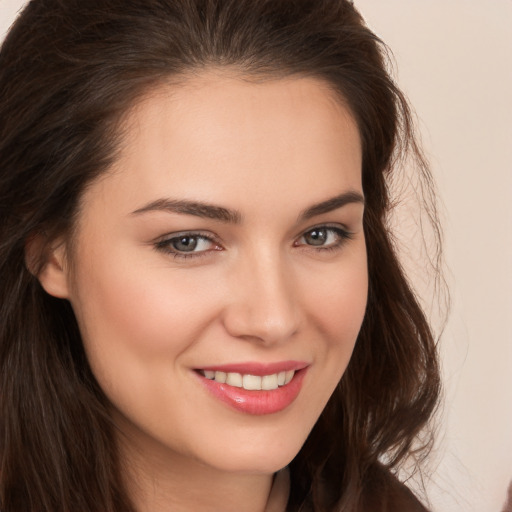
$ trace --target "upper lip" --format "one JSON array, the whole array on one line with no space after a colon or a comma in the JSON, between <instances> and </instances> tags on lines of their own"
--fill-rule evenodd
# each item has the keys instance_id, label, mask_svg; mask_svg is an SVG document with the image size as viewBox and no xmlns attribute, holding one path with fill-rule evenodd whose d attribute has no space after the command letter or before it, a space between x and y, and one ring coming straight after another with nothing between
<instances>
[{"instance_id":1,"label":"upper lip","mask_svg":"<svg viewBox=\"0 0 512 512\"><path fill-rule=\"evenodd\" d=\"M218 371L228 373L238 373L248 375L246 374L257 376L271 375L285 371L298 371L310 365L307 362L290 360L270 363L252 362L244 362L218 365L214 365L197 368L197 370L206 371Z\"/></svg>"}]
</instances>

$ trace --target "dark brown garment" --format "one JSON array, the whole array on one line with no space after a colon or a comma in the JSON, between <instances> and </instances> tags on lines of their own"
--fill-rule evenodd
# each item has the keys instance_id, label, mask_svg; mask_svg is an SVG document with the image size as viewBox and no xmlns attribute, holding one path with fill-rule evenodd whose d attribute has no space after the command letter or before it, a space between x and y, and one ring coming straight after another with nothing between
<instances>
[{"instance_id":1,"label":"dark brown garment","mask_svg":"<svg viewBox=\"0 0 512 512\"><path fill-rule=\"evenodd\" d=\"M364 506L363 510L366 512L429 512L409 489L395 477L388 470L381 466L373 472L367 482L364 495Z\"/></svg>"},{"instance_id":2,"label":"dark brown garment","mask_svg":"<svg viewBox=\"0 0 512 512\"><path fill-rule=\"evenodd\" d=\"M358 508L358 512L429 512L406 486L397 480L389 470L379 465L367 474L366 484L363 496L362 508ZM265 512L286 512L286 503L289 492L290 483L289 470L286 468L276 474ZM313 509L307 508L308 511Z\"/></svg>"},{"instance_id":3,"label":"dark brown garment","mask_svg":"<svg viewBox=\"0 0 512 512\"><path fill-rule=\"evenodd\" d=\"M512 512L512 482L511 482L508 489L508 494L507 503L505 504L503 509L502 512Z\"/></svg>"}]
</instances>

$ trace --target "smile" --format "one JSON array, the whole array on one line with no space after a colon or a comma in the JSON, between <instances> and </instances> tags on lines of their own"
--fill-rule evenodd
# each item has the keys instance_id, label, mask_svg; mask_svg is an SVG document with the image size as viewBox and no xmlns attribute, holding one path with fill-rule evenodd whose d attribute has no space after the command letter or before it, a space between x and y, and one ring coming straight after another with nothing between
<instances>
[{"instance_id":1,"label":"smile","mask_svg":"<svg viewBox=\"0 0 512 512\"><path fill-rule=\"evenodd\" d=\"M215 371L210 370L200 372L204 377L215 382L247 390L265 390L270 391L286 385L294 378L295 370L283 371L276 373L262 376L232 372Z\"/></svg>"},{"instance_id":2,"label":"smile","mask_svg":"<svg viewBox=\"0 0 512 512\"><path fill-rule=\"evenodd\" d=\"M230 365L198 369L194 372L211 396L239 412L254 415L261 415L277 413L289 407L297 398L301 390L303 381L309 367L308 363L290 362L262 365L253 363Z\"/></svg>"}]
</instances>

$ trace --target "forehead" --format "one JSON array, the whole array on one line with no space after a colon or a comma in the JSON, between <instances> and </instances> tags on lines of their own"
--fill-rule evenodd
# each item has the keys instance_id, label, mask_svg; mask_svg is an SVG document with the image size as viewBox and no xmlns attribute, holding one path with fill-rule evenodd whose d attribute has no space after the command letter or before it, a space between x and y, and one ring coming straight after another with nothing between
<instances>
[{"instance_id":1,"label":"forehead","mask_svg":"<svg viewBox=\"0 0 512 512\"><path fill-rule=\"evenodd\" d=\"M307 190L312 202L348 189L361 189L361 151L358 130L350 111L328 85L317 79L292 77L258 82L216 71L210 71L188 77L176 84L163 85L151 91L129 112L123 123L124 138L119 158L110 176L101 181L110 189L111 200L124 195L132 199L149 200L165 196L176 196L218 202L226 202L239 209L257 196L260 202L268 195L273 202L278 195L285 203L288 198L292 203Z\"/></svg>"}]
</instances>

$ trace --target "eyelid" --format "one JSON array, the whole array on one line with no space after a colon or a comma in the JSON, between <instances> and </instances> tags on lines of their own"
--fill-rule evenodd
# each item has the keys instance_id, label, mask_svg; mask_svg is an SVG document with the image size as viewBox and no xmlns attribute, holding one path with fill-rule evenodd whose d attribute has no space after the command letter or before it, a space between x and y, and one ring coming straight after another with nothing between
<instances>
[{"instance_id":1,"label":"eyelid","mask_svg":"<svg viewBox=\"0 0 512 512\"><path fill-rule=\"evenodd\" d=\"M347 225L340 223L327 222L325 223L321 223L315 224L301 231L297 237L299 238L312 231L318 229L329 229L347 234L352 234L350 235L356 234L349 229Z\"/></svg>"},{"instance_id":2,"label":"eyelid","mask_svg":"<svg viewBox=\"0 0 512 512\"><path fill-rule=\"evenodd\" d=\"M192 237L195 236L201 238L209 239L214 241L218 240L218 236L213 233L208 231L198 230L182 230L180 231L170 232L160 236L153 240L153 243L157 243L161 241L171 240L177 238L188 236Z\"/></svg>"},{"instance_id":3,"label":"eyelid","mask_svg":"<svg viewBox=\"0 0 512 512\"><path fill-rule=\"evenodd\" d=\"M336 223L325 223L323 224L318 224L310 227L305 230L295 239L294 246L303 248L307 250L317 251L315 252L340 249L346 242L352 239L355 233L347 228L345 225ZM339 238L336 242L326 245L319 245L317 246L298 242L306 235L315 230L323 230L321 229L334 231Z\"/></svg>"},{"instance_id":4,"label":"eyelid","mask_svg":"<svg viewBox=\"0 0 512 512\"><path fill-rule=\"evenodd\" d=\"M176 259L199 258L211 255L212 252L224 250L218 236L210 232L198 231L185 231L173 232L159 237L152 242L155 249L172 256ZM314 225L302 231L300 235L296 237L293 245L304 250L316 252L329 251L335 251L342 248L343 245L353 237L354 233L349 230L345 225L337 223L325 223ZM183 237L193 237L208 241L214 246L209 249L198 251L180 251L172 248L172 242ZM314 245L300 242L300 240L312 231L321 229L335 232L338 238L335 242L324 245Z\"/></svg>"},{"instance_id":5,"label":"eyelid","mask_svg":"<svg viewBox=\"0 0 512 512\"><path fill-rule=\"evenodd\" d=\"M175 258L197 258L208 255L210 252L221 250L222 246L217 236L211 233L206 233L202 231L188 231L184 230L184 231L169 233L158 238L152 242L155 249L171 255ZM199 251L182 252L172 248L171 244L173 240L179 239L185 237L197 238L211 242L215 247L211 249Z\"/></svg>"}]
</instances>

